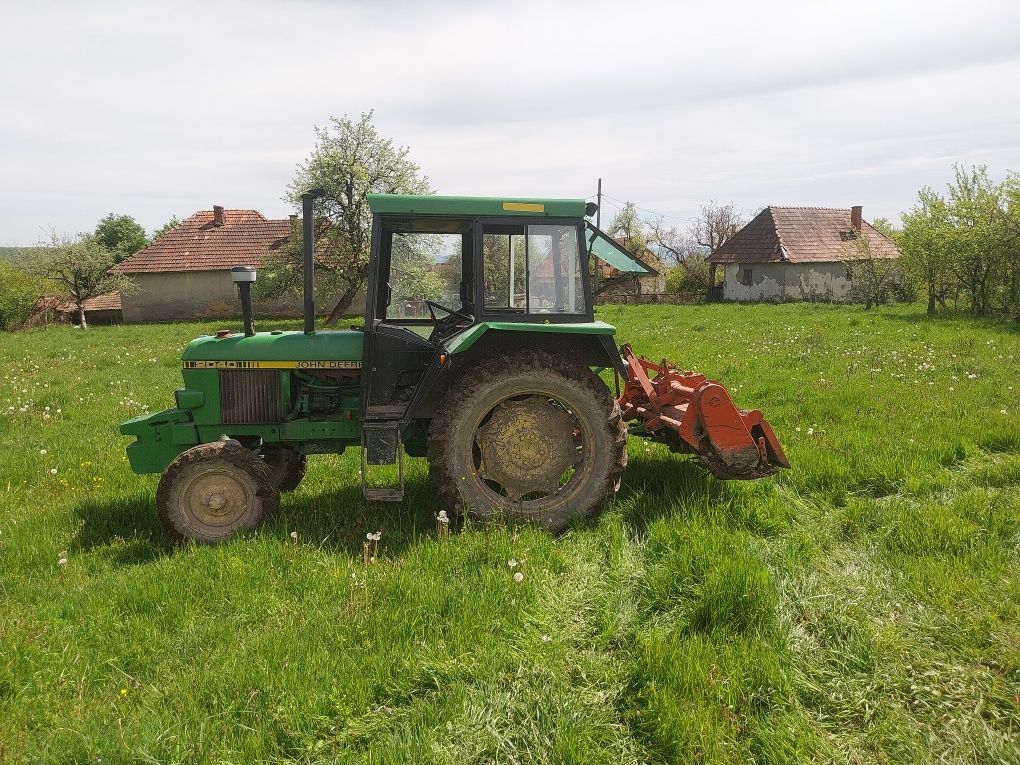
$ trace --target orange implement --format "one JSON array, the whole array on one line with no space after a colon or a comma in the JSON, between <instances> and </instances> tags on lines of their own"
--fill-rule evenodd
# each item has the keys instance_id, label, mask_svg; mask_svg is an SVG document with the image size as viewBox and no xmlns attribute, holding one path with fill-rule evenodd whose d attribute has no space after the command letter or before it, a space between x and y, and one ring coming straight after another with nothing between
<instances>
[{"instance_id":1,"label":"orange implement","mask_svg":"<svg viewBox=\"0 0 1020 765\"><path fill-rule=\"evenodd\" d=\"M767 476L791 466L772 429L759 410L737 410L724 386L697 373L677 370L665 360L658 363L636 356L629 345L623 345L620 350L626 366L626 384L618 400L624 420L640 421L646 435L667 444L674 451L696 454L711 473L720 479L753 479Z\"/></svg>"}]
</instances>

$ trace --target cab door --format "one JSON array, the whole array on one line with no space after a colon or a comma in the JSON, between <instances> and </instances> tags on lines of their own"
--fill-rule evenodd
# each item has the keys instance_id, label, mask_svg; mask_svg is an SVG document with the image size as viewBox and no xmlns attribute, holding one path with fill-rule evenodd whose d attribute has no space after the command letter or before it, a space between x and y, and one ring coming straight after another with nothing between
<instances>
[{"instance_id":1,"label":"cab door","mask_svg":"<svg viewBox=\"0 0 1020 765\"><path fill-rule=\"evenodd\" d=\"M470 220L438 217L376 216L373 228L373 243L365 326L365 354L363 370L363 417L365 421L402 420L425 371L438 350L437 327L448 314L438 306L454 311L471 312L471 283L472 241Z\"/></svg>"}]
</instances>

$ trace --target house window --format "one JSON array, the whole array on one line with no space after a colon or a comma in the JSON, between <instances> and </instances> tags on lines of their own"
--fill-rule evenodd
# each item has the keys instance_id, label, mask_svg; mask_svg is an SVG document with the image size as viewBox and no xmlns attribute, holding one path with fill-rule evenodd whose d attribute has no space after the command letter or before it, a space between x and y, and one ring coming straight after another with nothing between
<instances>
[{"instance_id":1,"label":"house window","mask_svg":"<svg viewBox=\"0 0 1020 765\"><path fill-rule=\"evenodd\" d=\"M753 276L751 268L745 268L740 271L739 281L741 285L747 286L751 286L753 283Z\"/></svg>"}]
</instances>

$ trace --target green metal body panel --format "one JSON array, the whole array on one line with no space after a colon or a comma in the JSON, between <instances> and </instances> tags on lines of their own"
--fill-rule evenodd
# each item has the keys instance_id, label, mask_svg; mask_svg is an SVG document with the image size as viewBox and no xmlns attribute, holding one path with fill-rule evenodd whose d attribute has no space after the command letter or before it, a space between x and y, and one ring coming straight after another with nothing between
<instances>
[{"instance_id":1,"label":"green metal body panel","mask_svg":"<svg viewBox=\"0 0 1020 765\"><path fill-rule=\"evenodd\" d=\"M119 429L122 434L136 437L137 441L127 447L127 454L132 470L137 473L148 473L161 472L182 452L192 446L202 442L188 410L172 409L161 412L136 417L121 424Z\"/></svg>"},{"instance_id":2,"label":"green metal body panel","mask_svg":"<svg viewBox=\"0 0 1020 765\"><path fill-rule=\"evenodd\" d=\"M383 194L369 194L368 200L371 211L376 214L423 215L444 215L464 217L478 217L501 216L563 217L584 218L586 201L582 199L536 199L481 197L391 195Z\"/></svg>"},{"instance_id":3,"label":"green metal body panel","mask_svg":"<svg viewBox=\"0 0 1020 765\"><path fill-rule=\"evenodd\" d=\"M361 361L364 335L361 331L353 330L319 331L309 335L296 331L258 333L250 337L235 333L223 338L208 336L195 339L186 348L182 356L183 362L214 361L224 360L237 361Z\"/></svg>"},{"instance_id":4,"label":"green metal body panel","mask_svg":"<svg viewBox=\"0 0 1020 765\"><path fill-rule=\"evenodd\" d=\"M468 350L487 330L502 331L602 335L613 336L617 330L614 326L601 321L577 323L536 323L497 321L477 323L444 343L446 349L449 353L454 354Z\"/></svg>"}]
</instances>

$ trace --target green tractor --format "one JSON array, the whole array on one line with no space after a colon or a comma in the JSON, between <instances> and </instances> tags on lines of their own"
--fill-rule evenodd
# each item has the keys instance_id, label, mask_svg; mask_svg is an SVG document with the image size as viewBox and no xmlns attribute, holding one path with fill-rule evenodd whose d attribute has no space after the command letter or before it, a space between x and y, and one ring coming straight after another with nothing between
<instances>
[{"instance_id":1,"label":"green tractor","mask_svg":"<svg viewBox=\"0 0 1020 765\"><path fill-rule=\"evenodd\" d=\"M651 270L586 220L595 206L573 199L517 199L384 195L368 196L374 220L364 325L337 331L315 330L312 292L314 191L303 195L305 331L254 332L250 291L255 269L235 268L244 320L244 332L221 331L192 341L182 354L183 387L175 391L176 408L126 421L119 430L136 439L126 450L135 473L162 473L155 499L160 520L178 538L213 544L255 527L277 508L280 493L294 489L304 476L307 456L359 448L363 491L368 500L399 501L403 495L403 454L428 458L430 475L450 513L529 520L556 532L596 510L617 491L627 460L627 420L632 433L663 442L675 451L698 455L707 468L722 478L757 478L789 465L761 412L737 410L723 387L698 375L634 356L627 345L618 351L612 325L594 320L589 261L595 256L624 272L639 273ZM365 476L374 465L396 465L396 478L386 486L370 485ZM616 371L617 396L597 374L600 370Z\"/></svg>"}]
</instances>

